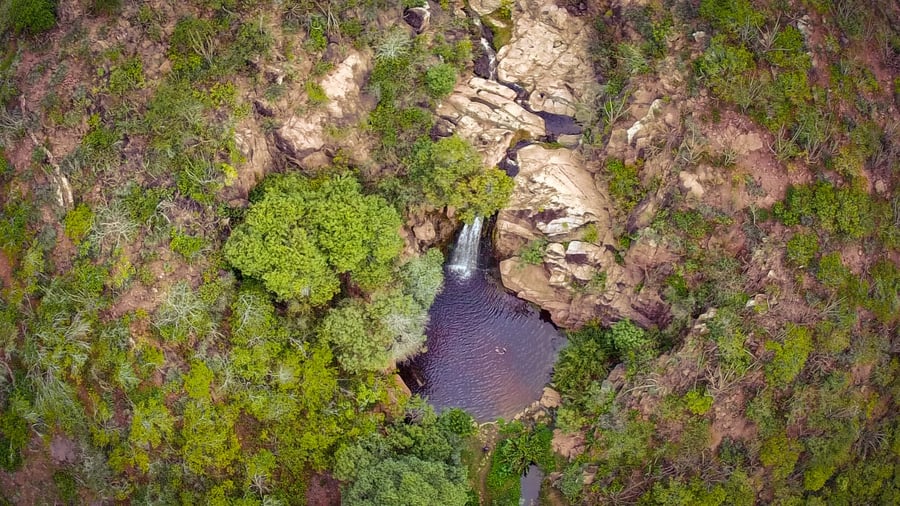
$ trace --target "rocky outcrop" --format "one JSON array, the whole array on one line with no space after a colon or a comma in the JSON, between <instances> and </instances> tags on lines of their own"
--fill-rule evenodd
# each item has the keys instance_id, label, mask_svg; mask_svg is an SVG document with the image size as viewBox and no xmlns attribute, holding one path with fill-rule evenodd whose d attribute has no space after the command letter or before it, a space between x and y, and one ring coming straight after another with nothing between
<instances>
[{"instance_id":1,"label":"rocky outcrop","mask_svg":"<svg viewBox=\"0 0 900 506\"><path fill-rule=\"evenodd\" d=\"M484 155L485 163L492 166L498 164L505 155L514 138L537 138L546 135L544 120L515 102L516 94L513 90L496 82L477 77L473 77L465 83L458 85L451 96L439 105L436 112L442 119L446 134L454 133L468 140Z\"/></svg>"},{"instance_id":2,"label":"rocky outcrop","mask_svg":"<svg viewBox=\"0 0 900 506\"><path fill-rule=\"evenodd\" d=\"M359 120L372 106L362 94L368 73L371 67L371 58L366 54L352 50L320 83L328 99L324 106L315 107L310 111L292 116L274 131L275 146L293 162L305 167L304 159L317 161L321 157L306 158L326 148L330 140L325 127L351 124Z\"/></svg>"},{"instance_id":3,"label":"rocky outcrop","mask_svg":"<svg viewBox=\"0 0 900 506\"><path fill-rule=\"evenodd\" d=\"M597 86L588 53L590 28L586 24L586 18L573 16L555 3L541 0L518 0L515 9L516 14L510 41L498 51L498 79L503 82L517 83L528 91L530 105L533 109L573 116L575 105Z\"/></svg>"},{"instance_id":4,"label":"rocky outcrop","mask_svg":"<svg viewBox=\"0 0 900 506\"><path fill-rule=\"evenodd\" d=\"M576 152L566 149L553 149L532 145L518 151L520 170L509 205L499 213L496 221L494 243L496 253L500 260L500 273L503 284L521 298L533 302L549 312L554 322L562 327L576 327L598 316L608 321L626 317L646 325L652 323L657 301L653 296L637 294L634 289L641 281L640 270L627 268L616 263L608 197L604 190L596 185L584 162ZM519 255L525 246L536 240L546 241L542 263L538 265L528 264Z\"/></svg>"}]
</instances>

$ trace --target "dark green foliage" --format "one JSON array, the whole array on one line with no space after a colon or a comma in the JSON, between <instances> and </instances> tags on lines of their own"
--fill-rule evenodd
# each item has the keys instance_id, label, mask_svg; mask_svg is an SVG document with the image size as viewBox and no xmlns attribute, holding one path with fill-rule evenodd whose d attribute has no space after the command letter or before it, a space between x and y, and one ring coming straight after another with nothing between
<instances>
[{"instance_id":1,"label":"dark green foliage","mask_svg":"<svg viewBox=\"0 0 900 506\"><path fill-rule=\"evenodd\" d=\"M35 35L52 29L56 24L56 1L52 0L9 0L3 11L9 16L8 20L0 24L2 28L7 22L16 34L26 34Z\"/></svg>"},{"instance_id":2,"label":"dark green foliage","mask_svg":"<svg viewBox=\"0 0 900 506\"><path fill-rule=\"evenodd\" d=\"M6 405L0 414L0 469L10 472L18 470L21 466L23 462L22 453L29 441L29 426L26 420L15 410L10 405Z\"/></svg>"},{"instance_id":3,"label":"dark green foliage","mask_svg":"<svg viewBox=\"0 0 900 506\"><path fill-rule=\"evenodd\" d=\"M839 252L833 252L822 256L818 264L816 275L817 279L825 286L834 289L841 287L847 282L850 272L843 264L841 256Z\"/></svg>"},{"instance_id":4,"label":"dark green foliage","mask_svg":"<svg viewBox=\"0 0 900 506\"><path fill-rule=\"evenodd\" d=\"M121 0L91 0L90 7L91 13L95 15L112 15L118 12L121 7Z\"/></svg>"},{"instance_id":5,"label":"dark green foliage","mask_svg":"<svg viewBox=\"0 0 900 506\"><path fill-rule=\"evenodd\" d=\"M24 199L20 198L10 199L7 200L0 216L0 246L10 258L15 258L26 242L31 238L28 229L28 224L31 217L32 209Z\"/></svg>"},{"instance_id":6,"label":"dark green foliage","mask_svg":"<svg viewBox=\"0 0 900 506\"><path fill-rule=\"evenodd\" d=\"M872 233L874 229L874 220L871 197L862 190L854 188L836 187L826 182L821 181L812 185L789 188L784 202L773 206L773 215L786 225L791 226L799 224L818 225L825 231L856 239L864 237Z\"/></svg>"},{"instance_id":7,"label":"dark green foliage","mask_svg":"<svg viewBox=\"0 0 900 506\"><path fill-rule=\"evenodd\" d=\"M53 473L53 481L60 499L66 504L72 505L77 504L78 496L78 485L73 475L65 471L59 470Z\"/></svg>"},{"instance_id":8,"label":"dark green foliage","mask_svg":"<svg viewBox=\"0 0 900 506\"><path fill-rule=\"evenodd\" d=\"M246 275L259 279L282 300L304 300L315 306L328 302L340 288L339 274L350 273L354 281L369 290L383 284L390 278L392 265L403 243L399 236L400 219L395 210L379 197L363 195L358 182L350 175L317 180L292 175L272 178L264 184L261 196L250 206L244 223L234 229L224 248L226 258Z\"/></svg>"},{"instance_id":9,"label":"dark green foliage","mask_svg":"<svg viewBox=\"0 0 900 506\"><path fill-rule=\"evenodd\" d=\"M459 462L459 436L446 428L440 417L436 417L428 407L418 422L390 424L384 434L372 434L355 444L342 446L335 455L334 476L346 484L342 491L342 504L353 505L390 506L437 504L462 506L467 503L468 491L465 467Z\"/></svg>"},{"instance_id":10,"label":"dark green foliage","mask_svg":"<svg viewBox=\"0 0 900 506\"><path fill-rule=\"evenodd\" d=\"M447 96L452 92L457 80L457 73L454 66L446 63L431 66L425 73L425 84L428 90L429 95L437 99L443 98Z\"/></svg>"}]
</instances>

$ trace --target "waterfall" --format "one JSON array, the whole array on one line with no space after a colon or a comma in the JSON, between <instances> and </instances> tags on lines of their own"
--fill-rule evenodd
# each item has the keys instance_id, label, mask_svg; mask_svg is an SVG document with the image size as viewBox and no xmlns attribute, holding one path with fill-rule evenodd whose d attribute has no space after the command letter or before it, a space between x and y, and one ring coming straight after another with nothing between
<instances>
[{"instance_id":1,"label":"waterfall","mask_svg":"<svg viewBox=\"0 0 900 506\"><path fill-rule=\"evenodd\" d=\"M448 267L450 271L456 274L459 278L464 279L468 278L477 268L481 232L483 219L480 216L475 218L471 224L465 224L457 239Z\"/></svg>"},{"instance_id":2,"label":"waterfall","mask_svg":"<svg viewBox=\"0 0 900 506\"><path fill-rule=\"evenodd\" d=\"M481 37L480 42L487 59L487 75L486 79L492 80L496 80L497 75L496 53L491 45L485 37Z\"/></svg>"}]
</instances>

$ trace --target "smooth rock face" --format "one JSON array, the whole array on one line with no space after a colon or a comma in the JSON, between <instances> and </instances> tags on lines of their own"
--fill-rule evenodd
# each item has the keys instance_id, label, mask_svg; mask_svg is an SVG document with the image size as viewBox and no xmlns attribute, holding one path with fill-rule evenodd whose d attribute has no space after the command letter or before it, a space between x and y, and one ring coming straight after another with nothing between
<instances>
[{"instance_id":1,"label":"smooth rock face","mask_svg":"<svg viewBox=\"0 0 900 506\"><path fill-rule=\"evenodd\" d=\"M458 85L453 94L438 106L437 113L445 122L440 123L443 127L469 141L484 155L486 164L490 166L497 165L504 156L514 136L524 133L531 137L541 137L546 135L543 119L525 109L514 101L516 93L509 88L492 81L473 76L468 82Z\"/></svg>"},{"instance_id":2,"label":"smooth rock face","mask_svg":"<svg viewBox=\"0 0 900 506\"><path fill-rule=\"evenodd\" d=\"M329 101L322 107L315 109L310 113L293 116L274 132L275 144L277 148L298 164L306 157L325 148L329 140L325 132L326 125L345 124L359 119L368 109L362 98L362 93L371 64L370 58L359 52L351 51L320 83Z\"/></svg>"},{"instance_id":3,"label":"smooth rock face","mask_svg":"<svg viewBox=\"0 0 900 506\"><path fill-rule=\"evenodd\" d=\"M522 13L514 16L514 26L510 42L497 52L499 81L517 83L531 92L532 108L560 114L573 114L569 104L574 104L596 85L588 53L590 28L585 24L587 19L570 15L565 9L545 0L518 0L515 11Z\"/></svg>"},{"instance_id":4,"label":"smooth rock face","mask_svg":"<svg viewBox=\"0 0 900 506\"><path fill-rule=\"evenodd\" d=\"M427 29L429 25L431 14L430 10L422 7L414 7L406 10L403 15L404 21L412 27L417 33L421 33Z\"/></svg>"}]
</instances>

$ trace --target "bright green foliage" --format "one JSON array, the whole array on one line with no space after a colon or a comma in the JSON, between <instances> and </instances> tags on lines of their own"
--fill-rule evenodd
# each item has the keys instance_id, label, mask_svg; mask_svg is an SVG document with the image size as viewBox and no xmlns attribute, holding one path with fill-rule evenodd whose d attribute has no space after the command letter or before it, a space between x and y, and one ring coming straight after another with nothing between
<instances>
[{"instance_id":1,"label":"bright green foliage","mask_svg":"<svg viewBox=\"0 0 900 506\"><path fill-rule=\"evenodd\" d=\"M28 223L32 216L32 209L24 199L20 198L10 199L6 202L0 215L0 249L3 249L9 257L14 258L29 239L31 235L28 230Z\"/></svg>"},{"instance_id":2,"label":"bright green foliage","mask_svg":"<svg viewBox=\"0 0 900 506\"><path fill-rule=\"evenodd\" d=\"M524 245L519 252L520 259L525 263L531 265L540 265L543 263L548 241L542 237L533 240Z\"/></svg>"},{"instance_id":3,"label":"bright green foliage","mask_svg":"<svg viewBox=\"0 0 900 506\"><path fill-rule=\"evenodd\" d=\"M777 33L774 40L773 47L765 55L766 59L772 64L784 68L805 70L811 66L810 58L806 53L803 34L794 26L788 25Z\"/></svg>"},{"instance_id":4,"label":"bright green foliage","mask_svg":"<svg viewBox=\"0 0 900 506\"><path fill-rule=\"evenodd\" d=\"M672 480L665 483L659 482L654 484L651 491L642 496L640 504L645 505L674 506L692 506L696 505L711 506L717 506L730 503L726 502L728 494L722 485L717 485L710 487L700 479L695 479L688 483Z\"/></svg>"},{"instance_id":5,"label":"bright green foliage","mask_svg":"<svg viewBox=\"0 0 900 506\"><path fill-rule=\"evenodd\" d=\"M77 245L85 238L92 228L94 219L94 213L87 204L81 203L72 210L67 213L64 222L65 231L67 236Z\"/></svg>"},{"instance_id":6,"label":"bright green foliage","mask_svg":"<svg viewBox=\"0 0 900 506\"><path fill-rule=\"evenodd\" d=\"M470 221L476 216L490 216L505 205L513 189L513 181L502 171L495 168L486 169L481 157L469 143L458 137L454 136L434 142L423 142L418 145L411 163L411 175L420 185L428 202L437 207L450 206L457 208L463 221Z\"/></svg>"},{"instance_id":7,"label":"bright green foliage","mask_svg":"<svg viewBox=\"0 0 900 506\"><path fill-rule=\"evenodd\" d=\"M812 232L806 232L793 235L786 245L786 252L788 260L792 262L795 266L803 268L809 266L811 262L815 257L819 249L819 243L818 236Z\"/></svg>"},{"instance_id":8,"label":"bright green foliage","mask_svg":"<svg viewBox=\"0 0 900 506\"><path fill-rule=\"evenodd\" d=\"M229 467L238 457L240 452L240 446L234 429L236 414L233 409L201 401L192 400L187 403L183 416L184 423L180 433L184 443L181 451L186 465L194 473L203 473L209 470L223 470Z\"/></svg>"},{"instance_id":9,"label":"bright green foliage","mask_svg":"<svg viewBox=\"0 0 900 506\"><path fill-rule=\"evenodd\" d=\"M607 161L607 170L610 176L609 185L610 194L617 202L618 206L622 209L625 214L629 213L637 204L643 196L640 180L638 176L638 168L633 165L626 165L621 159L611 159Z\"/></svg>"},{"instance_id":10,"label":"bright green foliage","mask_svg":"<svg viewBox=\"0 0 900 506\"><path fill-rule=\"evenodd\" d=\"M750 30L754 31L762 26L765 19L763 13L755 10L750 0L702 0L699 10L700 16L707 20L717 29L737 37L744 35L746 31ZM751 32L745 35L756 35Z\"/></svg>"},{"instance_id":11,"label":"bright green foliage","mask_svg":"<svg viewBox=\"0 0 900 506\"><path fill-rule=\"evenodd\" d=\"M623 357L633 353L637 353L640 349L649 345L649 341L646 337L644 330L638 327L631 321L626 319L614 323L610 328L610 333L611 341L616 351Z\"/></svg>"},{"instance_id":12,"label":"bright green foliage","mask_svg":"<svg viewBox=\"0 0 900 506\"><path fill-rule=\"evenodd\" d=\"M840 252L833 252L823 255L820 259L816 273L817 279L825 286L833 289L837 289L845 284L851 272L843 264Z\"/></svg>"},{"instance_id":13,"label":"bright green foliage","mask_svg":"<svg viewBox=\"0 0 900 506\"><path fill-rule=\"evenodd\" d=\"M381 370L389 366L392 362L405 359L419 351L425 339L424 330L427 319L427 309L418 305L412 297L396 292L376 294L370 304L354 298L328 312L318 330L319 337L332 345L338 360L344 369L352 373Z\"/></svg>"},{"instance_id":14,"label":"bright green foliage","mask_svg":"<svg viewBox=\"0 0 900 506\"><path fill-rule=\"evenodd\" d=\"M812 349L812 335L809 329L805 327L789 323L786 328L784 343L769 340L766 344L766 349L775 353L767 368L767 379L779 387L787 387L802 370Z\"/></svg>"},{"instance_id":15,"label":"bright green foliage","mask_svg":"<svg viewBox=\"0 0 900 506\"><path fill-rule=\"evenodd\" d=\"M459 454L460 440L458 435L447 429L429 409L419 422L399 423L388 427L385 434L373 434L353 445L342 446L335 455L334 476L346 484L342 491L342 503L351 506L423 506L436 504L462 506L467 503L468 489L465 467L460 463Z\"/></svg>"},{"instance_id":16,"label":"bright green foliage","mask_svg":"<svg viewBox=\"0 0 900 506\"><path fill-rule=\"evenodd\" d=\"M188 235L179 229L173 228L171 232L171 237L170 246L171 250L179 254L187 260L192 260L198 255L205 245L204 239L200 237Z\"/></svg>"},{"instance_id":17,"label":"bright green foliage","mask_svg":"<svg viewBox=\"0 0 900 506\"><path fill-rule=\"evenodd\" d=\"M442 290L444 278L443 273L444 257L438 248L431 248L424 255L412 259L401 267L399 276L404 286L404 292L410 295L424 309L430 308L435 298Z\"/></svg>"},{"instance_id":18,"label":"bright green foliage","mask_svg":"<svg viewBox=\"0 0 900 506\"><path fill-rule=\"evenodd\" d=\"M425 84L429 94L434 98L438 99L446 97L452 92L457 80L457 73L454 66L446 63L442 63L433 66L428 69L425 74Z\"/></svg>"},{"instance_id":19,"label":"bright green foliage","mask_svg":"<svg viewBox=\"0 0 900 506\"><path fill-rule=\"evenodd\" d=\"M772 468L772 476L777 480L781 480L789 476L793 471L802 450L802 446L796 441L787 437L782 431L765 440L760 451L760 460L764 466Z\"/></svg>"},{"instance_id":20,"label":"bright green foliage","mask_svg":"<svg viewBox=\"0 0 900 506\"><path fill-rule=\"evenodd\" d=\"M121 96L128 92L143 88L145 83L142 62L139 56L135 56L124 61L120 64L116 66L110 71L109 82L109 90L114 95Z\"/></svg>"},{"instance_id":21,"label":"bright green foliage","mask_svg":"<svg viewBox=\"0 0 900 506\"><path fill-rule=\"evenodd\" d=\"M683 399L687 410L696 415L705 415L709 410L711 408L714 401L713 397L705 390L693 389L686 393Z\"/></svg>"},{"instance_id":22,"label":"bright green foliage","mask_svg":"<svg viewBox=\"0 0 900 506\"><path fill-rule=\"evenodd\" d=\"M310 180L300 176L292 175L270 179L264 186L261 197L252 204L246 215L245 222L234 229L224 248L226 258L244 274L258 279L281 300L303 300L316 307L329 301L340 288L339 274L350 273L353 280L368 290L381 285L390 278L391 266L403 246L399 235L400 217L381 197L362 195L359 183L350 176L339 176L326 179Z\"/></svg>"},{"instance_id":23,"label":"bright green foliage","mask_svg":"<svg viewBox=\"0 0 900 506\"><path fill-rule=\"evenodd\" d=\"M8 20L1 22L0 28L6 26L11 27L16 34L28 34L35 35L51 29L56 25L56 0L10 0L0 12L9 16Z\"/></svg>"},{"instance_id":24,"label":"bright green foliage","mask_svg":"<svg viewBox=\"0 0 900 506\"><path fill-rule=\"evenodd\" d=\"M749 97L745 97L741 77L756 69L752 53L744 47L729 44L724 36L716 35L712 40L709 46L696 64L698 74L707 81L709 85L716 94L724 99L733 101L745 108L753 104Z\"/></svg>"},{"instance_id":25,"label":"bright green foliage","mask_svg":"<svg viewBox=\"0 0 900 506\"><path fill-rule=\"evenodd\" d=\"M201 401L210 399L210 389L214 375L203 361L196 361L191 364L190 370L184 378L184 388L190 398Z\"/></svg>"}]
</instances>

